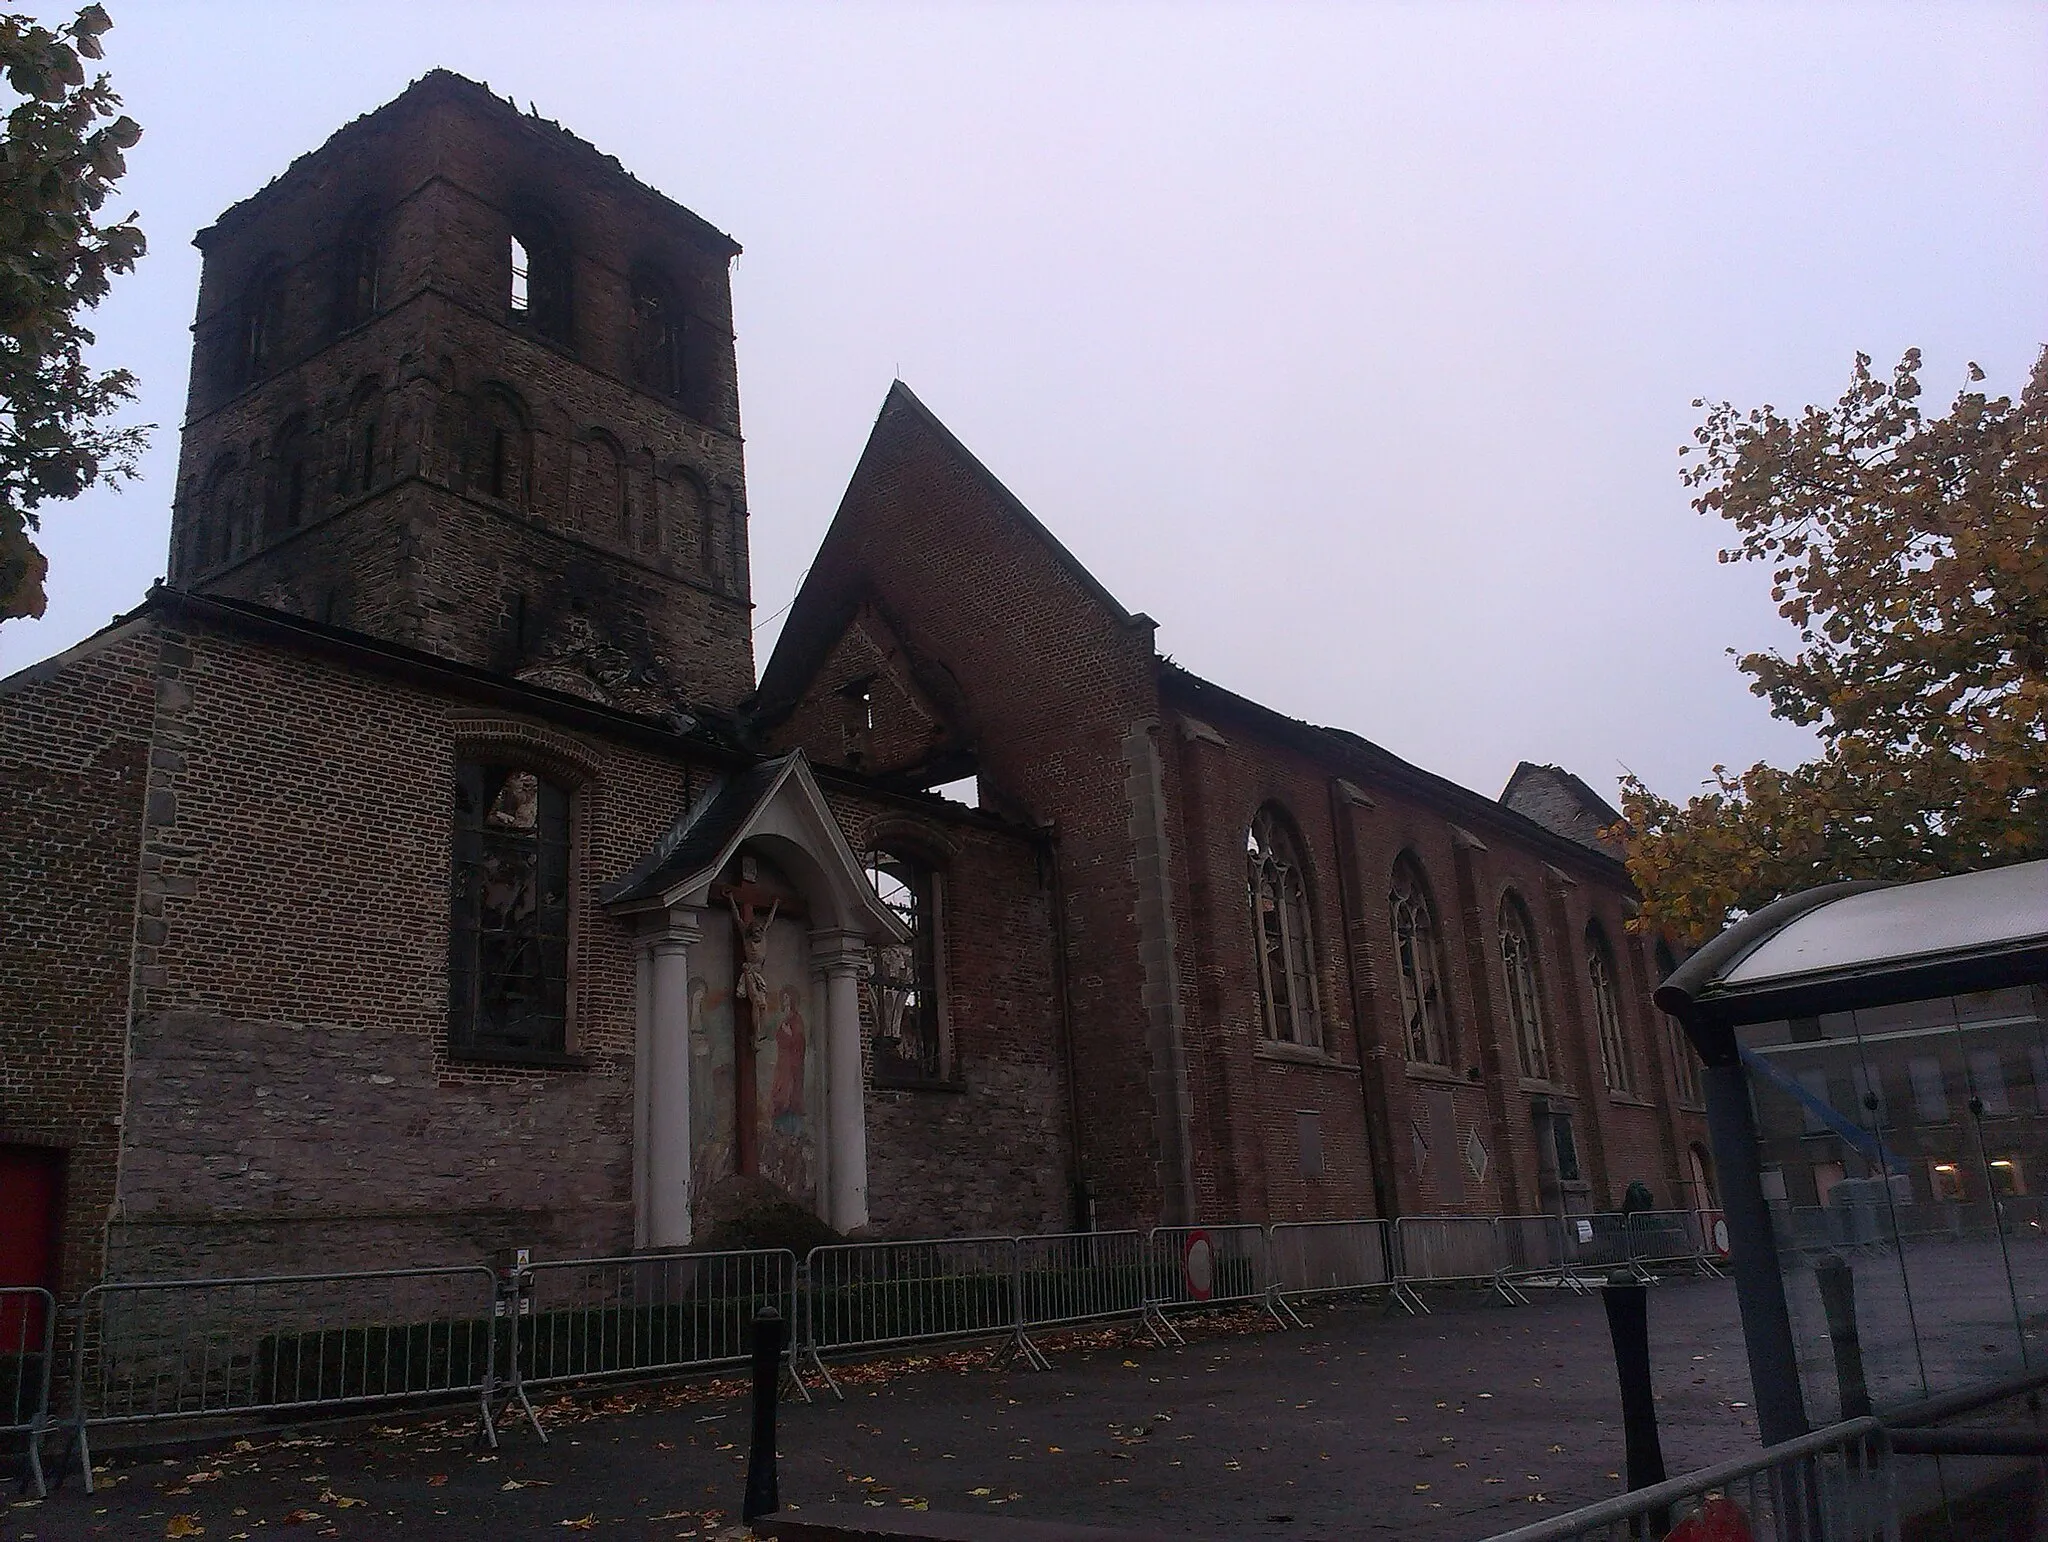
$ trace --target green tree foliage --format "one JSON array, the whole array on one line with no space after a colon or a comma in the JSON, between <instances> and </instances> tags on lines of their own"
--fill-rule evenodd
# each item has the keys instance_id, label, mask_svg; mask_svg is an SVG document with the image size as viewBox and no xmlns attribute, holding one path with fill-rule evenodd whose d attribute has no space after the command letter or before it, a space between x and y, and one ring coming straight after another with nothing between
<instances>
[{"instance_id":1,"label":"green tree foliage","mask_svg":"<svg viewBox=\"0 0 2048 1542\"><path fill-rule=\"evenodd\" d=\"M1779 612L1799 630L1797 652L1748 654L1737 662L1777 718L1818 729L1820 758L1790 771L1759 764L1737 775L1717 766L1710 788L1681 807L1629 778L1622 799L1629 869L1645 901L1639 924L1693 943L1778 896L1838 878L1913 879L2048 855L2048 401L2048 349L2043 349L2018 400L1986 397L1978 367L1945 415L1922 414L1919 351L1909 351L1887 381L1861 355L1840 401L1787 419L1769 406L1743 412L1726 403L1708 408L1683 474L1696 510L1728 520L1737 538L1720 560L1770 562Z\"/></svg>"},{"instance_id":2,"label":"green tree foliage","mask_svg":"<svg viewBox=\"0 0 2048 1542\"><path fill-rule=\"evenodd\" d=\"M21 14L0 14L0 68L17 101L8 113L0 146L0 619L43 614L46 562L31 538L44 500L74 498L93 485L133 477L146 429L108 425L109 413L134 396L135 379L125 370L94 371L83 358L95 337L78 319L106 296L111 276L131 270L145 248L134 218L102 225L97 214L125 169L124 154L141 136L102 73L87 82L82 61L102 58L100 38L112 22L96 3L54 31Z\"/></svg>"}]
</instances>

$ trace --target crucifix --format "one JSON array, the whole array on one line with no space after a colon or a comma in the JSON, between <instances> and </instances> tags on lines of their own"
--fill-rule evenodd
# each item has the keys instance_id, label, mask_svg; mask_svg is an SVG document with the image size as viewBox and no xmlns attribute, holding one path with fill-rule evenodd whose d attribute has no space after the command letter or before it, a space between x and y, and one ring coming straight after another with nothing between
<instances>
[{"instance_id":1,"label":"crucifix","mask_svg":"<svg viewBox=\"0 0 2048 1542\"><path fill-rule=\"evenodd\" d=\"M803 908L780 891L758 882L753 859L742 857L740 882L713 887L711 898L725 901L734 918L733 991L734 1073L734 1170L741 1175L758 1175L760 1162L758 1054L772 1007L772 990L767 977L768 932L778 917L792 920L802 917Z\"/></svg>"}]
</instances>

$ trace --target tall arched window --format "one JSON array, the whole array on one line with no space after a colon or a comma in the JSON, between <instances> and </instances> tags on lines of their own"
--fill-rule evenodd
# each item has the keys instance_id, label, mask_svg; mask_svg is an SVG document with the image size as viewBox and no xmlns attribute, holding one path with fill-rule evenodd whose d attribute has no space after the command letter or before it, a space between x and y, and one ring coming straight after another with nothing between
<instances>
[{"instance_id":1,"label":"tall arched window","mask_svg":"<svg viewBox=\"0 0 2048 1542\"><path fill-rule=\"evenodd\" d=\"M569 793L544 775L521 766L463 761L457 765L449 972L451 1049L484 1055L559 1054L566 1049L570 880Z\"/></svg>"},{"instance_id":2,"label":"tall arched window","mask_svg":"<svg viewBox=\"0 0 2048 1542\"><path fill-rule=\"evenodd\" d=\"M312 489L313 444L303 415L293 415L279 430L272 444L268 523L270 536L275 536L295 528L308 516Z\"/></svg>"},{"instance_id":3,"label":"tall arched window","mask_svg":"<svg viewBox=\"0 0 2048 1542\"><path fill-rule=\"evenodd\" d=\"M1633 1074L1623 1033L1615 980L1615 966L1611 951L1598 925L1587 928L1587 968L1593 1003L1605 1085L1612 1091L1627 1093L1634 1090Z\"/></svg>"},{"instance_id":4,"label":"tall arched window","mask_svg":"<svg viewBox=\"0 0 2048 1542\"><path fill-rule=\"evenodd\" d=\"M1390 894L1390 907L1401 995L1407 1058L1412 1062L1449 1067L1453 1060L1436 925L1426 886L1413 860L1405 856L1395 866Z\"/></svg>"},{"instance_id":5,"label":"tall arched window","mask_svg":"<svg viewBox=\"0 0 2048 1542\"><path fill-rule=\"evenodd\" d=\"M574 460L577 515L583 533L589 538L631 546L626 494L627 482L624 452L615 440L601 431L591 431L578 446Z\"/></svg>"},{"instance_id":6,"label":"tall arched window","mask_svg":"<svg viewBox=\"0 0 2048 1542\"><path fill-rule=\"evenodd\" d=\"M516 212L507 236L507 284L505 295L511 319L556 342L568 342L570 335L571 293L568 249L552 219L536 208L524 207Z\"/></svg>"},{"instance_id":7,"label":"tall arched window","mask_svg":"<svg viewBox=\"0 0 2048 1542\"><path fill-rule=\"evenodd\" d=\"M275 262L261 266L243 293L238 320L239 331L234 375L236 386L247 385L271 372L281 362L284 330L283 276Z\"/></svg>"},{"instance_id":8,"label":"tall arched window","mask_svg":"<svg viewBox=\"0 0 2048 1542\"><path fill-rule=\"evenodd\" d=\"M865 866L870 883L910 936L907 943L888 943L875 950L869 978L869 1004L874 1028L873 1055L877 1081L938 1081L947 1078L945 1033L940 986L940 873L913 857L879 849L870 853Z\"/></svg>"},{"instance_id":9,"label":"tall arched window","mask_svg":"<svg viewBox=\"0 0 2048 1542\"><path fill-rule=\"evenodd\" d=\"M531 459L531 439L525 407L509 389L492 384L480 391L473 404L467 444L468 482L471 491L520 508L527 507Z\"/></svg>"},{"instance_id":10,"label":"tall arched window","mask_svg":"<svg viewBox=\"0 0 2048 1542\"><path fill-rule=\"evenodd\" d=\"M1663 1018L1677 1097L1680 1102L1697 1106L1703 1101L1699 1079L1699 1061L1689 1038L1676 1020L1667 1014ZM1677 961L1668 944L1661 937L1655 942L1654 956L1660 984L1677 969Z\"/></svg>"},{"instance_id":11,"label":"tall arched window","mask_svg":"<svg viewBox=\"0 0 2048 1542\"><path fill-rule=\"evenodd\" d=\"M209 470L202 495L201 506L206 538L201 547L200 567L213 567L245 555L250 543L241 493L240 465L234 454L218 457Z\"/></svg>"},{"instance_id":12,"label":"tall arched window","mask_svg":"<svg viewBox=\"0 0 2048 1542\"><path fill-rule=\"evenodd\" d=\"M1516 1044L1521 1075L1532 1080L1549 1081L1551 1072L1537 976L1534 932L1522 902L1511 893L1504 899L1498 919L1505 1000Z\"/></svg>"},{"instance_id":13,"label":"tall arched window","mask_svg":"<svg viewBox=\"0 0 2048 1542\"><path fill-rule=\"evenodd\" d=\"M682 389L682 315L675 287L666 275L656 269L640 267L632 275L632 362L634 379L645 388L664 397L675 397Z\"/></svg>"},{"instance_id":14,"label":"tall arched window","mask_svg":"<svg viewBox=\"0 0 2048 1542\"><path fill-rule=\"evenodd\" d=\"M339 492L346 498L367 493L380 482L382 458L386 452L383 429L383 393L376 379L368 379L359 384L351 400L347 454L341 463Z\"/></svg>"},{"instance_id":15,"label":"tall arched window","mask_svg":"<svg viewBox=\"0 0 2048 1542\"><path fill-rule=\"evenodd\" d=\"M1269 1039L1312 1047L1321 1046L1312 934L1301 864L1291 831L1276 808L1261 809L1247 832L1248 892L1253 926L1262 1032Z\"/></svg>"},{"instance_id":16,"label":"tall arched window","mask_svg":"<svg viewBox=\"0 0 2048 1542\"><path fill-rule=\"evenodd\" d=\"M337 251L336 330L346 330L364 323L376 315L380 305L380 261L379 222L375 207L364 203L350 215Z\"/></svg>"}]
</instances>

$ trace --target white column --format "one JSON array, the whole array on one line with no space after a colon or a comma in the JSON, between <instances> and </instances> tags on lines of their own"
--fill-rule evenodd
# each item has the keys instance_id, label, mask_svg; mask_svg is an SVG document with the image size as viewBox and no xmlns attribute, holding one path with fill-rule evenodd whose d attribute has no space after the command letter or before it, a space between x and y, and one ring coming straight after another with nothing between
<instances>
[{"instance_id":1,"label":"white column","mask_svg":"<svg viewBox=\"0 0 2048 1542\"><path fill-rule=\"evenodd\" d=\"M691 1240L692 1145L690 1124L689 947L703 938L694 911L673 910L642 938L648 964L647 1078L646 1245L655 1248L686 1246Z\"/></svg>"},{"instance_id":2,"label":"white column","mask_svg":"<svg viewBox=\"0 0 2048 1542\"><path fill-rule=\"evenodd\" d=\"M859 986L865 963L865 940L858 933L814 932L811 939L813 963L824 978L826 992L827 1102L826 1221L836 1230L846 1233L868 1224L864 1083L861 1047Z\"/></svg>"}]
</instances>

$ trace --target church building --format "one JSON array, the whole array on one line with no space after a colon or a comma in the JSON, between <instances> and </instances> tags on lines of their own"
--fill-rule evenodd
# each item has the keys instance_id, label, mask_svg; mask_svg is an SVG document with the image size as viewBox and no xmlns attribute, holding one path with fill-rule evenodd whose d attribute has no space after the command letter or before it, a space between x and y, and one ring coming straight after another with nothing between
<instances>
[{"instance_id":1,"label":"church building","mask_svg":"<svg viewBox=\"0 0 2048 1542\"><path fill-rule=\"evenodd\" d=\"M1599 796L1559 768L1524 765L1500 800L1459 788L1346 731L1291 720L1160 657L1151 620L1112 597L901 382L892 386L811 572L758 676L729 268L739 246L569 132L439 71L335 136L198 235L204 261L166 579L126 618L0 685L0 1158L6 1250L69 1298L94 1280L467 1261L689 1246L734 1181L772 1186L848 1234L921 1237L1211 1221L1604 1210L1639 1178L1667 1205L1708 1202L1705 1123L1688 1047L1648 1000L1669 959L1626 928L1632 897ZM937 794L972 777L977 807Z\"/></svg>"}]
</instances>

